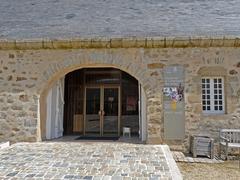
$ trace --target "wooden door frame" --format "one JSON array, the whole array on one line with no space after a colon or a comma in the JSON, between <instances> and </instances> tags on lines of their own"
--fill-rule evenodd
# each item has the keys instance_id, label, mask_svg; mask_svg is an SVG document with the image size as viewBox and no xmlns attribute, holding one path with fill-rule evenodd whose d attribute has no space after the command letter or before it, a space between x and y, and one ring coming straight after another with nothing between
<instances>
[{"instance_id":1,"label":"wooden door frame","mask_svg":"<svg viewBox=\"0 0 240 180\"><path fill-rule=\"evenodd\" d=\"M84 104L83 102L84 106L84 113L83 111L84 119L83 117L84 121L83 123L84 125L83 134L85 137L86 133L86 94L87 88L94 88L92 89L97 88L95 89L99 88L100 90L100 110L101 108L101 87L96 85L85 85L84 88ZM100 121L100 131L99 136L101 136L101 118Z\"/></svg>"}]
</instances>

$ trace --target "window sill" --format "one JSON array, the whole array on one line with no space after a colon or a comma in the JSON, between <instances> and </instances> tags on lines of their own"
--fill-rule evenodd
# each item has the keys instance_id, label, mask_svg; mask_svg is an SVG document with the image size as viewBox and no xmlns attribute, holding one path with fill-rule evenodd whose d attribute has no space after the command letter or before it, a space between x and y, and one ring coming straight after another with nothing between
<instances>
[{"instance_id":1,"label":"window sill","mask_svg":"<svg viewBox=\"0 0 240 180\"><path fill-rule=\"evenodd\" d=\"M228 115L224 112L219 113L213 112L205 112L201 114L203 115L202 116L206 117L211 116L221 116Z\"/></svg>"}]
</instances>

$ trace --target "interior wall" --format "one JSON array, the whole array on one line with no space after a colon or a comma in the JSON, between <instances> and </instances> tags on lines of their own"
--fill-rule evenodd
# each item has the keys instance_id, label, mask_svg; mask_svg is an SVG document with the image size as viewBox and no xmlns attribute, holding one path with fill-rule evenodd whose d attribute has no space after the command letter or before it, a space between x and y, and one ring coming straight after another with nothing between
<instances>
[{"instance_id":1,"label":"interior wall","mask_svg":"<svg viewBox=\"0 0 240 180\"><path fill-rule=\"evenodd\" d=\"M75 133L78 134L83 134L83 109L84 99L83 101L84 93L84 88L83 79L84 79L82 69L68 73L65 77L65 90L64 99L65 103L64 108L64 135L70 135Z\"/></svg>"},{"instance_id":2,"label":"interior wall","mask_svg":"<svg viewBox=\"0 0 240 180\"><path fill-rule=\"evenodd\" d=\"M123 127L130 127L131 129L131 133L135 135L139 135L139 130L140 126L139 121L139 95L138 82L135 78L128 74L124 72L122 72L122 78L121 87L122 91L121 100L122 107L121 112L121 132Z\"/></svg>"}]
</instances>

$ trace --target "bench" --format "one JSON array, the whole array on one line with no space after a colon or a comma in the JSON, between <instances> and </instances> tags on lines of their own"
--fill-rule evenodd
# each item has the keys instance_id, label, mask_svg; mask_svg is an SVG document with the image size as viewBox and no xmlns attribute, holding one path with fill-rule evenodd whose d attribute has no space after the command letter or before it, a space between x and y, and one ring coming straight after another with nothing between
<instances>
[{"instance_id":1,"label":"bench","mask_svg":"<svg viewBox=\"0 0 240 180\"><path fill-rule=\"evenodd\" d=\"M225 153L225 159L228 160L228 152L229 148L236 148L240 149L240 129L221 129L219 135L219 156L221 157L222 146Z\"/></svg>"}]
</instances>

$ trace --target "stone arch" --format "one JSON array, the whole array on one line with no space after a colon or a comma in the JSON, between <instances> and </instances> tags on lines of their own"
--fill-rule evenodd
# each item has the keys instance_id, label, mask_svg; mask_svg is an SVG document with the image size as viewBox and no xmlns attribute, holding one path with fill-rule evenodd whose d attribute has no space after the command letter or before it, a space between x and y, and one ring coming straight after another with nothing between
<instances>
[{"instance_id":1,"label":"stone arch","mask_svg":"<svg viewBox=\"0 0 240 180\"><path fill-rule=\"evenodd\" d=\"M136 60L124 60L119 56L101 57L101 59L96 59L96 57L92 58L91 55L88 57L82 57L66 59L58 63L53 63L43 72L39 87L42 87L38 91L40 95L39 106L40 106L39 110L38 129L38 133L39 139L40 141L44 134L43 127L43 123L46 119L46 98L49 90L56 81L68 73L78 69L90 67L110 67L114 68L119 69L131 75L137 79L142 86L146 96L146 110L147 118L146 116L147 126L147 135L149 136L150 129L154 129L152 131L158 135L154 135L155 139L161 132L161 126L159 122L158 127L151 123L151 119L153 119L152 122L156 123L156 115L152 116L148 111L151 111L153 107L157 104L161 104L161 98L157 98L154 96L156 84L156 82L153 77L149 73L146 65L142 63L136 62ZM161 122L161 115L157 118L159 118ZM110 56L109 55L105 53L106 56ZM156 140L153 141L156 142Z\"/></svg>"}]
</instances>

